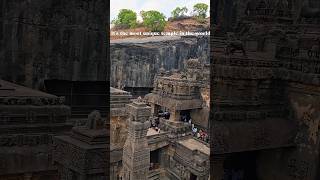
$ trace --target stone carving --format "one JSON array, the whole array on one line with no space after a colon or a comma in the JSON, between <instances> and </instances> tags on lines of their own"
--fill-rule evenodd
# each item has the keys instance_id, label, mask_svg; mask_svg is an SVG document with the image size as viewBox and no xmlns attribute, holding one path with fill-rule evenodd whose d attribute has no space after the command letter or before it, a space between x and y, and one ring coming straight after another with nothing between
<instances>
[{"instance_id":1,"label":"stone carving","mask_svg":"<svg viewBox=\"0 0 320 180\"><path fill-rule=\"evenodd\" d=\"M233 55L234 53L235 52L239 50L239 52L240 50L245 57L246 55L246 53L243 42L239 40L235 37L235 35L230 33L228 36L228 40L227 45L225 49L225 53L228 55Z\"/></svg>"},{"instance_id":2,"label":"stone carving","mask_svg":"<svg viewBox=\"0 0 320 180\"><path fill-rule=\"evenodd\" d=\"M38 106L47 105L63 105L65 101L65 98L63 97L52 98L34 97L19 98L9 97L3 97L5 98L0 98L0 104L9 105L34 105Z\"/></svg>"},{"instance_id":3,"label":"stone carving","mask_svg":"<svg viewBox=\"0 0 320 180\"><path fill-rule=\"evenodd\" d=\"M21 146L25 146L23 145L32 146L43 145L52 143L52 135L14 135L10 136L1 136L0 139L0 147L4 147Z\"/></svg>"},{"instance_id":4,"label":"stone carving","mask_svg":"<svg viewBox=\"0 0 320 180\"><path fill-rule=\"evenodd\" d=\"M187 63L187 68L197 68L201 67L201 64L198 59L189 59L188 61L187 59L186 65Z\"/></svg>"},{"instance_id":5,"label":"stone carving","mask_svg":"<svg viewBox=\"0 0 320 180\"><path fill-rule=\"evenodd\" d=\"M290 12L288 0L279 0L278 3L277 3L273 14L279 17L285 16L289 16L290 14Z\"/></svg>"},{"instance_id":6,"label":"stone carving","mask_svg":"<svg viewBox=\"0 0 320 180\"><path fill-rule=\"evenodd\" d=\"M309 6L309 1L304 1L300 12L300 18L314 18L312 19L316 18L319 19L320 17L320 9L318 8L313 8Z\"/></svg>"},{"instance_id":7,"label":"stone carving","mask_svg":"<svg viewBox=\"0 0 320 180\"><path fill-rule=\"evenodd\" d=\"M296 179L303 179L307 177L308 177L309 171L309 162L303 160L299 160L295 158L291 158L293 159L289 159L288 166L289 175L293 178Z\"/></svg>"},{"instance_id":8,"label":"stone carving","mask_svg":"<svg viewBox=\"0 0 320 180\"><path fill-rule=\"evenodd\" d=\"M215 98L210 108L215 111L213 125L221 123L229 128L233 128L231 124L236 121L245 121L252 125L263 125L261 119L270 120L270 127L263 126L259 127L252 126L252 136L247 138L250 142L250 148L259 148L270 154L269 160L257 160L258 165L270 163L270 171L264 169L257 175L266 179L302 179L306 180L317 179L319 154L318 155L319 143L318 131L319 107L318 101L319 95L319 40L319 24L320 16L319 1L315 0L296 1L288 0L267 0L261 1L249 0L247 5L240 1L240 11L235 14L230 13L233 7L228 7L229 3L221 3L215 8L217 25L223 24L224 28L230 31L234 31L239 39L243 40L248 48L247 57L225 56L218 45L212 49L213 53L212 67L214 86L211 97ZM279 139L273 139L275 133L284 132L280 130L275 130L275 126L281 127L279 120L289 120L284 128L294 125L296 129L288 134L280 135L289 139L283 143L291 148L278 148L281 159L271 162L270 159L277 159L278 155L268 148L274 147ZM212 137L213 147L223 147L218 139L228 139L234 137L226 132L223 138L219 138L218 129L211 128L214 137ZM225 36L225 32L211 44L218 44ZM277 168L289 170L286 172L276 173L270 172ZM235 82L243 84L240 90L236 90ZM272 83L259 87L260 83L266 80ZM260 39L263 39L263 47L259 52ZM231 148L237 144L237 140L229 144ZM292 82L301 86L291 86ZM243 111L253 111L250 115ZM247 153L251 153L249 149L244 149ZM298 102L299 106L297 108L294 102ZM257 82L257 86L250 82ZM223 16L219 18L219 12ZM233 130L239 130L236 126Z\"/></svg>"},{"instance_id":9,"label":"stone carving","mask_svg":"<svg viewBox=\"0 0 320 180\"><path fill-rule=\"evenodd\" d=\"M246 5L246 6L244 14L248 16L250 16L253 12L254 8L254 4L253 1L249 1Z\"/></svg>"},{"instance_id":10,"label":"stone carving","mask_svg":"<svg viewBox=\"0 0 320 180\"><path fill-rule=\"evenodd\" d=\"M267 133L269 132L264 128L259 126L256 126L254 129L253 135L254 133L253 141L253 145L254 143L255 148L265 147L270 146L272 142L271 142L269 138L271 136Z\"/></svg>"},{"instance_id":11,"label":"stone carving","mask_svg":"<svg viewBox=\"0 0 320 180\"><path fill-rule=\"evenodd\" d=\"M89 129L95 129L95 130L99 129L103 129L104 127L104 122L101 117L101 115L99 111L96 110L92 112L88 115L88 121L87 119L86 127Z\"/></svg>"},{"instance_id":12,"label":"stone carving","mask_svg":"<svg viewBox=\"0 0 320 180\"><path fill-rule=\"evenodd\" d=\"M151 112L151 108L144 103L135 101L131 104L128 104L127 107L129 115L129 121L128 137L123 148L123 160L122 158L123 166L123 173L122 178L125 180L146 180L147 178L148 171L150 164L150 159L149 155L150 151L148 147L146 136L147 135L147 131L150 126L150 124L148 120L150 116Z\"/></svg>"},{"instance_id":13,"label":"stone carving","mask_svg":"<svg viewBox=\"0 0 320 180\"><path fill-rule=\"evenodd\" d=\"M225 132L221 132L223 131L216 128L216 131L213 131L213 133L211 137L212 138L211 143L212 141L211 147L213 147L214 151L217 152L228 152L229 150L229 149L228 145L226 141L226 137L224 133Z\"/></svg>"},{"instance_id":14,"label":"stone carving","mask_svg":"<svg viewBox=\"0 0 320 180\"><path fill-rule=\"evenodd\" d=\"M318 38L315 38L315 43L309 51L310 51L316 55L313 56L318 56L319 59L320 45L320 37L316 37ZM309 55L309 52L308 53Z\"/></svg>"}]
</instances>

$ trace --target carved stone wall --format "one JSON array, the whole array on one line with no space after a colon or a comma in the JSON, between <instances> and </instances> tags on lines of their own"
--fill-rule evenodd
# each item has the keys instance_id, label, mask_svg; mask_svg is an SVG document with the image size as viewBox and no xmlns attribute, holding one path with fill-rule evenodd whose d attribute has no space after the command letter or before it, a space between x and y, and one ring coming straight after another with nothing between
<instances>
[{"instance_id":1,"label":"carved stone wall","mask_svg":"<svg viewBox=\"0 0 320 180\"><path fill-rule=\"evenodd\" d=\"M107 11L108 13L107 1L99 0L88 1L84 0L46 0L42 1L32 0L13 1L9 0L4 0L0 2L0 78L35 88L42 87L44 79L79 80L106 80L107 74L106 41Z\"/></svg>"},{"instance_id":2,"label":"carved stone wall","mask_svg":"<svg viewBox=\"0 0 320 180\"><path fill-rule=\"evenodd\" d=\"M128 127L128 137L124 145L123 150L123 157L122 161L123 167L123 173L122 178L125 180L147 180L150 164L150 151L148 145L147 137L146 137L148 129L150 126L149 118L151 114L151 108L144 103L139 101L136 101L131 104L127 104L127 109L129 114Z\"/></svg>"},{"instance_id":3,"label":"carved stone wall","mask_svg":"<svg viewBox=\"0 0 320 180\"><path fill-rule=\"evenodd\" d=\"M233 55L225 55L222 46L217 45L212 50L213 59L212 63L211 76L212 130L212 149L215 149L213 155L230 151L234 145L241 144L243 145L250 141L254 142L240 151L258 150L256 168L259 179L296 179L311 180L318 179L319 143L318 133L319 121L319 59L319 16L311 13L316 11L320 12L317 2L312 1L233 1L233 5L239 5L244 7L238 16L232 16L232 8L225 4L218 8L216 14L221 16L217 21L217 26L221 25L220 30L225 33L232 30L245 45L247 52L246 56L237 52ZM234 137L232 132L241 129L235 124L247 122L247 125L240 126L247 131ZM251 135L241 141L241 136L250 132L250 126L254 127ZM227 21L222 25L218 23L228 18L235 19L238 24ZM216 42L225 37L222 36L212 41ZM291 127L292 131L285 133ZM286 140L279 144L279 140ZM271 150L270 145L276 147ZM315 8L311 12L310 7ZM268 120L271 124L265 124ZM230 140L236 141L231 144ZM307 7L304 11L302 7ZM231 12L222 14L226 11ZM271 126L275 127L268 130ZM277 134L276 138L272 137Z\"/></svg>"},{"instance_id":4,"label":"carved stone wall","mask_svg":"<svg viewBox=\"0 0 320 180\"><path fill-rule=\"evenodd\" d=\"M217 29L221 32L233 31L239 22L244 19L259 19L258 23L262 23L277 22L280 18L280 21L287 22L291 21L296 22L300 21L300 12L303 6L305 5L310 8L315 8L312 10L319 10L320 6L319 2L315 0L300 0L298 1L290 0L231 0L214 0L212 13L213 23L217 25Z\"/></svg>"}]
</instances>

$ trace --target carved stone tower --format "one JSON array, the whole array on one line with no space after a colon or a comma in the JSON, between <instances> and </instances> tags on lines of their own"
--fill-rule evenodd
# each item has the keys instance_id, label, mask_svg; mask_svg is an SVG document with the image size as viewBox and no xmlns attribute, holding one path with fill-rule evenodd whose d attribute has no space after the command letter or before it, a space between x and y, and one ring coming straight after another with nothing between
<instances>
[{"instance_id":1,"label":"carved stone tower","mask_svg":"<svg viewBox=\"0 0 320 180\"><path fill-rule=\"evenodd\" d=\"M150 162L150 154L148 146L147 138L146 137L148 129L150 126L149 118L151 114L151 108L144 103L136 99L132 104L128 104L127 109L129 114L128 131L128 136L123 149L123 180L145 180L147 179Z\"/></svg>"}]
</instances>

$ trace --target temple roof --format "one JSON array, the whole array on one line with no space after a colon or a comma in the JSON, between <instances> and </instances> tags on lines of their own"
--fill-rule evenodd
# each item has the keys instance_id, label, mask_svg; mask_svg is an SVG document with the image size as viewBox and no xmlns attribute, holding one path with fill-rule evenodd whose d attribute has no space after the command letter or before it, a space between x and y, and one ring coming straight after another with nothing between
<instances>
[{"instance_id":1,"label":"temple roof","mask_svg":"<svg viewBox=\"0 0 320 180\"><path fill-rule=\"evenodd\" d=\"M69 131L71 127L71 124L67 123L70 115L70 108L64 104L64 98L49 94L19 85L6 81L0 79L0 119L5 120L0 122L0 134L42 134L55 133Z\"/></svg>"},{"instance_id":2,"label":"temple roof","mask_svg":"<svg viewBox=\"0 0 320 180\"><path fill-rule=\"evenodd\" d=\"M53 98L57 98L57 96L56 96L46 93L29 88L19 85L0 79L0 97L42 97Z\"/></svg>"},{"instance_id":3,"label":"temple roof","mask_svg":"<svg viewBox=\"0 0 320 180\"><path fill-rule=\"evenodd\" d=\"M119 115L123 115L125 114L124 109L125 105L131 102L132 101L130 101L132 97L130 93L126 91L120 90L122 89L118 89L111 87L110 88L110 97L111 113L112 117L114 115L118 116Z\"/></svg>"},{"instance_id":4,"label":"temple roof","mask_svg":"<svg viewBox=\"0 0 320 180\"><path fill-rule=\"evenodd\" d=\"M127 94L131 94L129 92L121 90L122 89L118 89L116 88L110 87L110 93L111 95L122 94L126 95Z\"/></svg>"}]
</instances>

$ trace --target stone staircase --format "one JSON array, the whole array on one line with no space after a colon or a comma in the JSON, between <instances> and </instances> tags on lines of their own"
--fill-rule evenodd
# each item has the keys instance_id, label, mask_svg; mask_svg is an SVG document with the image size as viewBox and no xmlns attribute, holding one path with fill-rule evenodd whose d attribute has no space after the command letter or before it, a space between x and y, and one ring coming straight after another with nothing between
<instances>
[{"instance_id":1,"label":"stone staircase","mask_svg":"<svg viewBox=\"0 0 320 180\"><path fill-rule=\"evenodd\" d=\"M148 180L160 180L160 173L162 173L158 170L155 170L150 172L149 171Z\"/></svg>"},{"instance_id":2,"label":"stone staircase","mask_svg":"<svg viewBox=\"0 0 320 180\"><path fill-rule=\"evenodd\" d=\"M165 170L161 168L157 169L149 171L148 180L171 180L163 175L165 175Z\"/></svg>"}]
</instances>

